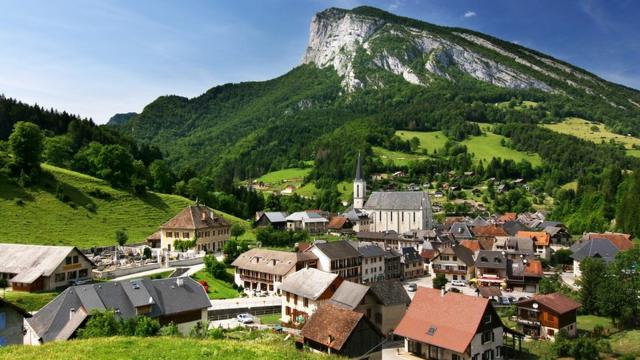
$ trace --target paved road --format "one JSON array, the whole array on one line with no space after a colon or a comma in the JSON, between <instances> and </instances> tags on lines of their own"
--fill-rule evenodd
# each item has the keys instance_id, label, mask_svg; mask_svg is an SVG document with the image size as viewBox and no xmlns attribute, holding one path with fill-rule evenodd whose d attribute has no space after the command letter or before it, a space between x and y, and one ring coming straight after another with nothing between
<instances>
[{"instance_id":1,"label":"paved road","mask_svg":"<svg viewBox=\"0 0 640 360\"><path fill-rule=\"evenodd\" d=\"M415 292L409 291L408 286L409 284L414 283L419 287L433 288L432 276L425 276L419 278L413 279L403 282L404 287L408 294L411 299L415 296ZM534 295L532 293L515 290L513 292L507 292L503 291L503 296L511 296L517 299L521 297L530 296ZM463 294L473 296L477 296L476 289L467 285L462 287L454 287L460 290ZM448 290L452 288L451 284L447 282L446 289Z\"/></svg>"},{"instance_id":2,"label":"paved road","mask_svg":"<svg viewBox=\"0 0 640 360\"><path fill-rule=\"evenodd\" d=\"M220 310L224 309L245 308L263 307L270 306L281 306L282 302L281 297L271 296L269 297L257 297L239 298L229 299L215 300L211 300L211 306L208 310Z\"/></svg>"}]
</instances>

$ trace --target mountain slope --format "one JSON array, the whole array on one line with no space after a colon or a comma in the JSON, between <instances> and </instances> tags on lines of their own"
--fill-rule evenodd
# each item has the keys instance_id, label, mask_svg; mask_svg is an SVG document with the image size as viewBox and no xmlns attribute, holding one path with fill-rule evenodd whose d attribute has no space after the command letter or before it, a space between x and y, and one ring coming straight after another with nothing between
<instances>
[{"instance_id":1,"label":"mountain slope","mask_svg":"<svg viewBox=\"0 0 640 360\"><path fill-rule=\"evenodd\" d=\"M127 229L130 243L140 243L162 224L192 202L184 197L150 192L142 196L136 196L128 192L112 188L105 181L79 173L44 164L44 169L52 174L55 180L43 180L45 185L34 188L25 189L9 182L0 175L0 211L2 215L0 230L0 238L4 242L57 245L70 245L86 248L94 246L113 245L115 241L115 231L119 229ZM66 202L57 197L57 183L66 197ZM248 226L244 221L229 215L222 214L233 222L240 222Z\"/></svg>"},{"instance_id":2,"label":"mountain slope","mask_svg":"<svg viewBox=\"0 0 640 360\"><path fill-rule=\"evenodd\" d=\"M330 8L318 14L312 19L309 43L300 66L274 80L218 86L193 99L174 96L163 96L147 106L143 112L115 126L127 134L160 147L176 167L190 167L216 178L220 187L229 186L234 179L255 178L267 172L297 165L301 160L315 160L317 170L310 175L317 177L320 169L337 180L349 177L356 151L363 151L372 156L371 146L380 146L398 130L441 130L466 121L500 123L516 121L527 123L556 122L565 117L574 116L605 124L610 130L620 133L640 134L640 92L608 82L586 71L533 50L470 30L443 27L394 15L371 7L360 7L352 10ZM542 106L524 111L493 106L514 98L534 101Z\"/></svg>"}]
</instances>

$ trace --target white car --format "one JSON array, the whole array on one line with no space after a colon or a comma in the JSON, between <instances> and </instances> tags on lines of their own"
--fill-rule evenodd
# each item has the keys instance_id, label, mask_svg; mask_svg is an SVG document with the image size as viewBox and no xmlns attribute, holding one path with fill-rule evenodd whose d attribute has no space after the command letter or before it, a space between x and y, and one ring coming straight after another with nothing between
<instances>
[{"instance_id":1,"label":"white car","mask_svg":"<svg viewBox=\"0 0 640 360\"><path fill-rule=\"evenodd\" d=\"M253 316L247 313L243 313L238 315L236 317L239 322L245 324L253 323Z\"/></svg>"},{"instance_id":2,"label":"white car","mask_svg":"<svg viewBox=\"0 0 640 360\"><path fill-rule=\"evenodd\" d=\"M451 283L452 286L460 286L458 287L466 286L466 282L463 280L452 280Z\"/></svg>"}]
</instances>

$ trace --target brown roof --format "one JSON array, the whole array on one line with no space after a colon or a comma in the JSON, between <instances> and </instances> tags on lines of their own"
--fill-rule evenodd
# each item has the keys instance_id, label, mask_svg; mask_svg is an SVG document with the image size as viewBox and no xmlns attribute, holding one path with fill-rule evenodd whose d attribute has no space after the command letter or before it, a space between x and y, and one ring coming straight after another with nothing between
<instances>
[{"instance_id":1,"label":"brown roof","mask_svg":"<svg viewBox=\"0 0 640 360\"><path fill-rule=\"evenodd\" d=\"M450 228L452 224L456 223L457 222L464 222L466 221L465 217L455 216L453 217L445 217L443 224L444 224L446 228Z\"/></svg>"},{"instance_id":2,"label":"brown roof","mask_svg":"<svg viewBox=\"0 0 640 360\"><path fill-rule=\"evenodd\" d=\"M161 229L193 229L191 230L217 227L224 227L229 226L228 221L214 212L213 210L203 205L190 205L184 209L171 219L161 226Z\"/></svg>"},{"instance_id":3,"label":"brown roof","mask_svg":"<svg viewBox=\"0 0 640 360\"><path fill-rule=\"evenodd\" d=\"M431 261L437 254L436 250L428 249L423 249L420 255L426 261Z\"/></svg>"},{"instance_id":4,"label":"brown roof","mask_svg":"<svg viewBox=\"0 0 640 360\"><path fill-rule=\"evenodd\" d=\"M543 271L542 264L540 260L529 260L526 264L524 271L524 276L537 277L542 277L543 275Z\"/></svg>"},{"instance_id":5,"label":"brown roof","mask_svg":"<svg viewBox=\"0 0 640 360\"><path fill-rule=\"evenodd\" d=\"M342 229L345 225L345 224L348 220L348 218L343 216L334 216L330 221L328 225L329 230L330 229Z\"/></svg>"},{"instance_id":6,"label":"brown roof","mask_svg":"<svg viewBox=\"0 0 640 360\"><path fill-rule=\"evenodd\" d=\"M618 249L622 251L630 249L633 247L633 243L631 240L631 235L627 234L606 232L607 233L590 233L586 234L586 240L589 240L597 238L607 239L611 241Z\"/></svg>"},{"instance_id":7,"label":"brown roof","mask_svg":"<svg viewBox=\"0 0 640 360\"><path fill-rule=\"evenodd\" d=\"M480 238L477 240L482 250L492 250L495 240L495 238L490 238L482 237L484 238Z\"/></svg>"},{"instance_id":8,"label":"brown roof","mask_svg":"<svg viewBox=\"0 0 640 360\"><path fill-rule=\"evenodd\" d=\"M515 221L517 218L517 213L513 212L509 212L511 213L506 213L498 217L497 220L498 222L502 222Z\"/></svg>"},{"instance_id":9,"label":"brown roof","mask_svg":"<svg viewBox=\"0 0 640 360\"><path fill-rule=\"evenodd\" d=\"M305 338L339 351L345 343L364 315L360 313L327 303L323 303L316 311L307 322L301 331L301 335Z\"/></svg>"},{"instance_id":10,"label":"brown roof","mask_svg":"<svg viewBox=\"0 0 640 360\"><path fill-rule=\"evenodd\" d=\"M291 252L271 250L262 248L253 248L239 255L237 259L233 261L231 265L235 267L252 271L257 271L281 276L295 270L298 259L298 254Z\"/></svg>"},{"instance_id":11,"label":"brown roof","mask_svg":"<svg viewBox=\"0 0 640 360\"><path fill-rule=\"evenodd\" d=\"M145 239L148 241L157 241L161 240L161 231L159 230L150 235Z\"/></svg>"},{"instance_id":12,"label":"brown roof","mask_svg":"<svg viewBox=\"0 0 640 360\"><path fill-rule=\"evenodd\" d=\"M533 302L537 302L546 307L560 315L577 309L582 305L560 293L552 293L550 294L540 295L536 295L531 299L523 301L517 303L518 306L532 304Z\"/></svg>"},{"instance_id":13,"label":"brown roof","mask_svg":"<svg viewBox=\"0 0 640 360\"><path fill-rule=\"evenodd\" d=\"M499 287L493 286L479 286L478 289L481 296L485 298L488 298L496 296L497 297L502 296L502 293Z\"/></svg>"},{"instance_id":14,"label":"brown roof","mask_svg":"<svg viewBox=\"0 0 640 360\"><path fill-rule=\"evenodd\" d=\"M452 350L459 353L464 353L470 344L479 326L483 315L489 304L489 300L484 298L448 292L443 297L440 290L420 287L407 311L394 332L395 334L421 342ZM432 335L428 334L431 327L435 329Z\"/></svg>"},{"instance_id":15,"label":"brown roof","mask_svg":"<svg viewBox=\"0 0 640 360\"><path fill-rule=\"evenodd\" d=\"M477 240L474 240L467 239L460 241L460 243L459 244L467 248L473 252L475 253L481 249L480 244Z\"/></svg>"},{"instance_id":16,"label":"brown roof","mask_svg":"<svg viewBox=\"0 0 640 360\"><path fill-rule=\"evenodd\" d=\"M532 231L519 231L516 233L516 237L527 237L533 239L536 246L548 246L550 243L550 236L547 232L543 231L536 232Z\"/></svg>"},{"instance_id":17,"label":"brown roof","mask_svg":"<svg viewBox=\"0 0 640 360\"><path fill-rule=\"evenodd\" d=\"M312 246L312 244L305 242L301 242L299 243L298 244L298 252L303 252Z\"/></svg>"},{"instance_id":18,"label":"brown roof","mask_svg":"<svg viewBox=\"0 0 640 360\"><path fill-rule=\"evenodd\" d=\"M503 236L507 236L508 234L504 228L500 226L492 225L488 225L484 226L476 226L472 228L472 231L476 237L488 237Z\"/></svg>"}]
</instances>

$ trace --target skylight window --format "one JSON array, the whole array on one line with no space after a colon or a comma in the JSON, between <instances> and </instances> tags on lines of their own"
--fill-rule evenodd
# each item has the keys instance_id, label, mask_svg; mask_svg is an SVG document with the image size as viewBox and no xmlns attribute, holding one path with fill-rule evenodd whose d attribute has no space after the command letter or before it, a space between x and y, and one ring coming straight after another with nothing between
<instances>
[{"instance_id":1,"label":"skylight window","mask_svg":"<svg viewBox=\"0 0 640 360\"><path fill-rule=\"evenodd\" d=\"M434 335L437 329L435 326L432 326L428 329L427 334L427 335L432 336Z\"/></svg>"}]
</instances>

